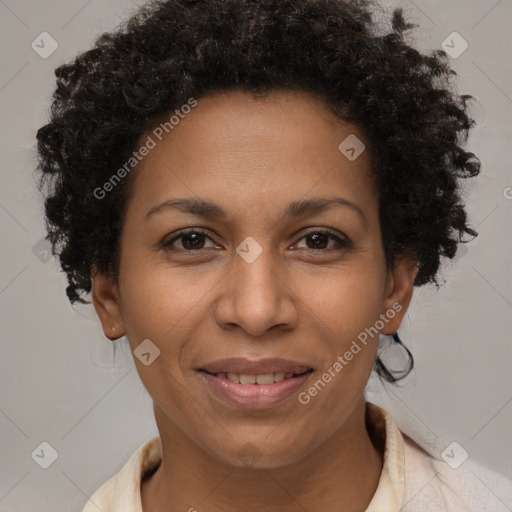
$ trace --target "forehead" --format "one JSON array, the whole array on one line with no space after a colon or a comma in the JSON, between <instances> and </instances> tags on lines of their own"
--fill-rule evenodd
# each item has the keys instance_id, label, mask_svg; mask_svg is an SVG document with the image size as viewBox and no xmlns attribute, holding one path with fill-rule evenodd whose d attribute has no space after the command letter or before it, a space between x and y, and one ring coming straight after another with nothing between
<instances>
[{"instance_id":1,"label":"forehead","mask_svg":"<svg viewBox=\"0 0 512 512\"><path fill-rule=\"evenodd\" d=\"M150 207L171 197L214 197L237 206L265 203L282 203L309 196L342 195L348 199L365 203L374 203L376 199L368 151L361 149L368 145L360 127L342 121L332 113L322 99L307 93L286 91L272 93L261 99L254 99L250 94L239 91L231 91L215 94L199 99L196 106L187 113L173 119L173 128L168 132L157 128L170 119L174 112L162 117L140 140L150 137L156 143L135 169L132 197L136 207ZM355 148L357 158L350 159L354 152L345 153L350 146Z\"/></svg>"}]
</instances>

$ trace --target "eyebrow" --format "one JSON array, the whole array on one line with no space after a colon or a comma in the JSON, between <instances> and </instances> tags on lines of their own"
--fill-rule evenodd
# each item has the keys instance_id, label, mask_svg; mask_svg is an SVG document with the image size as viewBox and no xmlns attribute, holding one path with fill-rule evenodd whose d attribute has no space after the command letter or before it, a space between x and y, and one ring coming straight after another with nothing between
<instances>
[{"instance_id":1,"label":"eyebrow","mask_svg":"<svg viewBox=\"0 0 512 512\"><path fill-rule=\"evenodd\" d=\"M165 201L151 208L146 214L146 219L157 212L171 208L177 209L184 213L192 214L211 219L218 219L225 220L228 216L225 210L220 206L212 202L200 199L180 198L173 198ZM334 206L340 206L349 208L360 216L366 225L367 221L365 214L357 205L346 199L339 197L333 197L331 198L314 198L303 200L295 201L289 204L284 213L284 218L294 218L325 211Z\"/></svg>"}]
</instances>

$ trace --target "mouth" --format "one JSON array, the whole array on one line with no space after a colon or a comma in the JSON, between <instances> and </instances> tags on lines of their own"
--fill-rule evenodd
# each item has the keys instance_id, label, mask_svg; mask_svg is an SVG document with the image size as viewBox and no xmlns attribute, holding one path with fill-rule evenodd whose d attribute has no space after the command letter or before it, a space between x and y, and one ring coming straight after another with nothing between
<instances>
[{"instance_id":1,"label":"mouth","mask_svg":"<svg viewBox=\"0 0 512 512\"><path fill-rule=\"evenodd\" d=\"M226 372L219 372L213 373L202 369L200 370L210 375L220 379L226 379L235 384L252 385L269 385L310 373L314 370L310 369L298 373L290 372L273 372L258 374L249 374Z\"/></svg>"},{"instance_id":2,"label":"mouth","mask_svg":"<svg viewBox=\"0 0 512 512\"><path fill-rule=\"evenodd\" d=\"M245 409L265 409L277 406L295 394L304 384L315 370L311 367L291 361L276 359L269 359L258 361L252 361L245 359L227 359L217 361L197 369L199 374L207 384L210 392L225 404Z\"/></svg>"}]
</instances>

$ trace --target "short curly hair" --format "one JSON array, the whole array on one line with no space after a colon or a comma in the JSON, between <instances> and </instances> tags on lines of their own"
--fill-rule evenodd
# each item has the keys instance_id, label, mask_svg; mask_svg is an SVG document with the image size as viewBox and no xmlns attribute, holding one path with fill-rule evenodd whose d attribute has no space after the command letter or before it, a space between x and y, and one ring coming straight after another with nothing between
<instances>
[{"instance_id":1,"label":"short curly hair","mask_svg":"<svg viewBox=\"0 0 512 512\"><path fill-rule=\"evenodd\" d=\"M391 26L382 34L374 14L383 8L371 0L154 0L145 4L114 31L100 35L92 48L78 55L74 61L56 68L56 84L48 123L37 131L39 190L49 181L45 202L46 235L68 278L67 296L71 303L82 302L81 294L91 292L91 273L94 268L117 278L121 229L134 173L128 176L109 193L108 200L97 200L93 191L104 184L132 155L140 139L166 113L173 112L193 98L198 99L212 93L237 89L261 97L275 90L305 91L324 99L331 111L344 121L358 124L367 138L379 200L379 210L384 252L389 269L400 255L413 254L420 265L414 286L437 282L441 256L453 258L465 235L478 236L468 225L459 179L478 175L481 161L462 147L474 122L468 115L467 101L474 96L458 95L450 80L457 73L449 67L447 53L439 49L425 55L406 41L406 31L417 26L406 22L402 8L395 8L390 16Z\"/></svg>"}]
</instances>

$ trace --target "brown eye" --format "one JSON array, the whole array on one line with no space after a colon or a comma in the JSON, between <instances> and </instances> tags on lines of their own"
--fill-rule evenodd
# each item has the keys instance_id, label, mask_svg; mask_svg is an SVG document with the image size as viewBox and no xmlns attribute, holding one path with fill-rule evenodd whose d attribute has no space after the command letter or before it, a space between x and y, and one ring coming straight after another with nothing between
<instances>
[{"instance_id":1,"label":"brown eye","mask_svg":"<svg viewBox=\"0 0 512 512\"><path fill-rule=\"evenodd\" d=\"M198 229L183 232L168 241L163 243L162 247L167 250L187 251L191 251L204 249L205 241L207 239L211 240L206 234L199 230ZM181 240L181 247L174 245L179 240Z\"/></svg>"},{"instance_id":2,"label":"brown eye","mask_svg":"<svg viewBox=\"0 0 512 512\"><path fill-rule=\"evenodd\" d=\"M201 249L204 244L204 235L196 233L192 233L184 235L178 237L182 239L182 245L185 249L190 250Z\"/></svg>"},{"instance_id":3,"label":"brown eye","mask_svg":"<svg viewBox=\"0 0 512 512\"><path fill-rule=\"evenodd\" d=\"M350 248L350 244L348 240L338 236L329 231L312 231L301 238L300 240L306 240L306 250L312 251L329 252L335 250L347 249ZM329 240L335 241L335 246L328 248Z\"/></svg>"},{"instance_id":4,"label":"brown eye","mask_svg":"<svg viewBox=\"0 0 512 512\"><path fill-rule=\"evenodd\" d=\"M307 248L316 249L325 249L329 242L329 236L324 233L316 233L308 235L305 238L311 242L312 247L307 246L309 247Z\"/></svg>"},{"instance_id":5,"label":"brown eye","mask_svg":"<svg viewBox=\"0 0 512 512\"><path fill-rule=\"evenodd\" d=\"M348 239L339 236L329 231L312 231L303 236L299 241L306 240L306 248L298 247L310 252L321 253L327 253L335 251L350 249L351 245ZM169 240L162 243L162 248L169 251L186 252L200 251L209 247L204 247L208 240L213 241L206 233L197 228L192 230L182 232ZM328 245L332 241L336 243ZM177 244L180 243L181 247Z\"/></svg>"}]
</instances>

